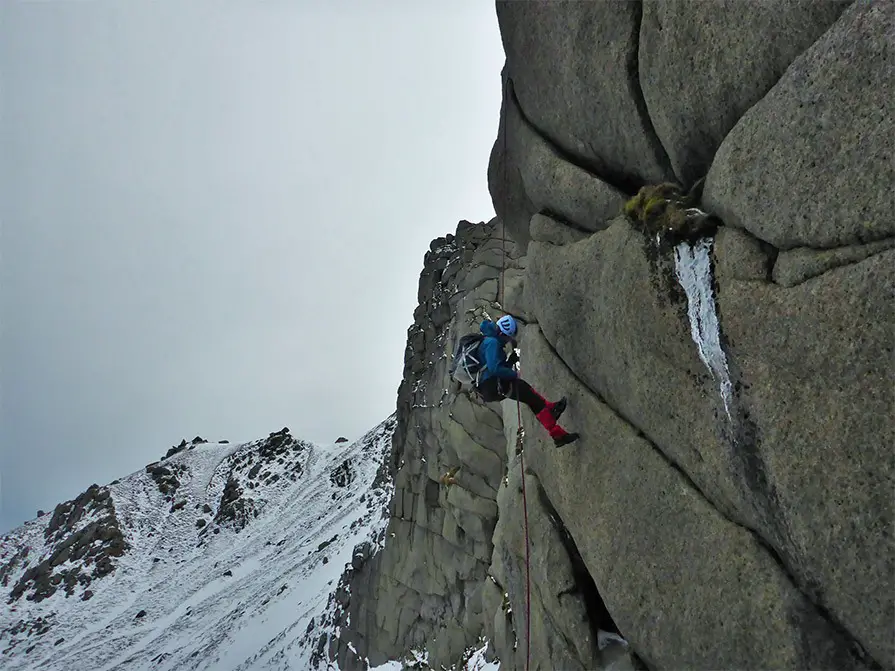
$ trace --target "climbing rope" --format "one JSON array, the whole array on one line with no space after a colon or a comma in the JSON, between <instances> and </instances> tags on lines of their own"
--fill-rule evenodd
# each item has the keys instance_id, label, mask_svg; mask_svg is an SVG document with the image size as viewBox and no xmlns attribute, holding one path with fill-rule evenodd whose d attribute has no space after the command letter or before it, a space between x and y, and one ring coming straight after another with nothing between
<instances>
[{"instance_id":1,"label":"climbing rope","mask_svg":"<svg viewBox=\"0 0 895 671\"><path fill-rule=\"evenodd\" d=\"M524 520L526 594L526 631L525 635L526 645L526 654L525 671L528 671L530 664L530 618L531 614L530 583L530 550L524 460L524 430L522 425L521 404L517 394L517 429L516 452L519 456L522 485L523 510ZM508 115L505 114L502 132L503 147L502 162L504 205L504 215L500 217L501 221L502 253L502 259L499 288L500 292L499 298L501 309L505 311L505 285L506 249L505 220L508 207L508 192L507 169L508 160L507 149L507 137ZM521 374L521 363L518 370Z\"/></svg>"},{"instance_id":2,"label":"climbing rope","mask_svg":"<svg viewBox=\"0 0 895 671\"><path fill-rule=\"evenodd\" d=\"M530 602L530 550L528 526L527 501L525 479L524 456L523 439L524 433L521 423L521 408L517 398L517 414L519 426L518 433L518 439L521 477L522 481L522 490L524 521L524 528L526 559L526 659L525 670L528 671L530 660Z\"/></svg>"}]
</instances>

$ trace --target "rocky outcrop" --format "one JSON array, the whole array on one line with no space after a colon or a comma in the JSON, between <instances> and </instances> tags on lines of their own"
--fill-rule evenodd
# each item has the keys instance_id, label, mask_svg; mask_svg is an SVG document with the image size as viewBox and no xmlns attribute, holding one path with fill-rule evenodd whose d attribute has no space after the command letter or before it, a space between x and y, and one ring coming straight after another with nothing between
<instances>
[{"instance_id":1,"label":"rocky outcrop","mask_svg":"<svg viewBox=\"0 0 895 671\"><path fill-rule=\"evenodd\" d=\"M855 2L818 41L792 63L777 84L739 120L717 151L705 187L706 204L732 226L740 227L781 249L797 247L826 248L870 242L895 236L895 219L892 215L895 174L895 93L892 61L895 57L895 2Z\"/></svg>"},{"instance_id":2,"label":"rocky outcrop","mask_svg":"<svg viewBox=\"0 0 895 671\"><path fill-rule=\"evenodd\" d=\"M498 0L497 15L507 59L507 71L518 105L534 127L553 143L560 153L618 187L670 178L672 174L668 157L655 132L641 92L638 49L642 9L640 2L555 2L547 0Z\"/></svg>"},{"instance_id":3,"label":"rocky outcrop","mask_svg":"<svg viewBox=\"0 0 895 671\"><path fill-rule=\"evenodd\" d=\"M331 471L330 479L333 484L339 487L345 487L351 484L354 479L354 474L349 460L345 460L336 468Z\"/></svg>"},{"instance_id":4,"label":"rocky outcrop","mask_svg":"<svg viewBox=\"0 0 895 671\"><path fill-rule=\"evenodd\" d=\"M170 467L166 466L162 466L159 462L155 462L145 467L146 472L151 476L156 483L160 492L168 497L172 499L177 490L180 486L180 480L177 476L182 476L187 467L183 464L175 464Z\"/></svg>"},{"instance_id":5,"label":"rocky outcrop","mask_svg":"<svg viewBox=\"0 0 895 671\"><path fill-rule=\"evenodd\" d=\"M504 475L506 449L501 419L495 408L484 405L466 390L458 389L448 376L449 357L459 336L477 329L482 316L497 311L498 284L504 249L495 223L473 225L462 221L455 234L434 241L425 259L419 287L420 304L408 333L404 378L398 392L398 420L391 459L395 488L384 550L371 557L361 552L344 590L344 607L352 613L332 654L342 668L363 668L366 658L374 665L388 659L401 659L412 650L427 650L432 668L455 663L483 632L482 596L493 549L491 540L497 519L497 493ZM512 244L507 244L510 268L519 271ZM442 476L452 470L454 484L441 484ZM504 300L520 300L511 290Z\"/></svg>"},{"instance_id":6,"label":"rocky outcrop","mask_svg":"<svg viewBox=\"0 0 895 671\"><path fill-rule=\"evenodd\" d=\"M34 648L32 642L50 631L56 623L56 618L52 615L47 617L41 616L31 619L20 619L10 626L0 631L0 635L8 639L8 644L0 653L6 656L15 652L18 647L26 647L26 654Z\"/></svg>"},{"instance_id":7,"label":"rocky outcrop","mask_svg":"<svg viewBox=\"0 0 895 671\"><path fill-rule=\"evenodd\" d=\"M505 669L895 668L895 498L893 351L895 344L895 232L892 214L892 53L895 4L888 2L645 2L639 3L497 2L497 13L507 55L500 122L487 177L499 221L464 237L437 240L426 260L401 389L393 460L397 489L385 549L366 560L350 590L353 646L373 663L425 648L436 669L484 634ZM446 385L445 358L460 335L472 328L476 302L492 305L499 291L507 292L502 307L526 321L521 340L523 375L548 397L569 396L563 423L582 437L559 451L523 407L524 451L516 449L516 404L496 409ZM497 284L502 235L511 237L510 268Z\"/></svg>"},{"instance_id":8,"label":"rocky outcrop","mask_svg":"<svg viewBox=\"0 0 895 671\"><path fill-rule=\"evenodd\" d=\"M394 437L392 461L396 489L383 551L360 546L334 597L344 614L338 620L340 635L330 650L320 646L317 662L328 656L343 668L360 668L425 652L430 668L453 668L483 636L512 669L512 657L525 666L518 640L527 632L525 589L525 552L520 495L521 467L515 449L516 407L488 404L450 380L446 368L458 337L476 329L481 318L502 313L497 303L502 294L506 305L522 306L524 289L515 245L508 244L503 289L500 285L503 245L496 222L473 226L461 221L456 235L434 241L420 277L420 304L409 332L404 379L399 391L398 428ZM622 645L601 643L601 634L618 633L574 543L536 478L529 477L531 497L528 517L532 542L532 669L589 668L612 664L618 671L635 668L636 661Z\"/></svg>"},{"instance_id":9,"label":"rocky outcrop","mask_svg":"<svg viewBox=\"0 0 895 671\"><path fill-rule=\"evenodd\" d=\"M296 481L303 473L308 444L291 436L287 427L279 431L270 433L268 438L250 444L253 449L243 451L232 459L230 469L214 519L214 524L231 526L238 531L244 528L253 519L258 516L263 505L261 492L281 481L281 473L290 481ZM202 525L200 535L204 535L213 527ZM252 495L256 491L260 496Z\"/></svg>"},{"instance_id":10,"label":"rocky outcrop","mask_svg":"<svg viewBox=\"0 0 895 671\"><path fill-rule=\"evenodd\" d=\"M640 75L649 110L657 112L655 126L683 183L708 171L702 207L719 216L717 238L682 247L620 215L597 226L535 212L528 224L524 308L548 343L534 365L562 363L584 396L591 396L622 418L703 501L699 519L717 515L715 524L743 537L762 569L748 580L775 583L775 604L804 614L773 634L777 651L762 660L739 657L732 638L727 657L701 658L679 647L676 659L642 644L619 610L618 624L647 662L661 666L893 664L895 653L889 622L895 617L891 595L895 558L890 530L893 520L892 334L895 327L890 188L893 178L885 119L891 117L887 58L892 45L892 3L856 3L845 11L839 6L748 5L734 29L725 3L645 3L640 38ZM738 46L759 41L782 46L765 50L755 81L732 98L722 95L720 83L740 76L737 67L722 67ZM736 40L716 40L698 50L712 66L692 67L686 28L698 13L700 30L742 32ZM562 481L532 467L566 524L572 530L580 514L563 511ZM708 603L710 579L691 567L692 584L672 600ZM704 101L701 113L682 115L695 106L688 82L668 80L676 62L684 62ZM798 640L807 636L839 642L825 648L829 657L800 658ZM590 58L614 63L615 52L595 47L591 55L563 53L570 63ZM671 565L690 563L688 550L663 555ZM576 397L569 412L588 427L596 411L580 416ZM580 451L594 449L591 428L577 444ZM506 144L523 147L509 121ZM760 34L748 27L771 21L776 27ZM543 27L528 25L530 40L541 39ZM647 524L636 535L658 543ZM547 393L560 393L566 386L551 387L549 374L544 379ZM504 115L512 119L513 96L506 96ZM708 313L716 320L715 334L705 332ZM612 587L603 594L614 616ZM644 472L630 464L613 473ZM822 145L833 162L816 159ZM630 504L619 514L637 519ZM747 587L740 608L750 605ZM582 537L582 557L591 560ZM611 23L617 10L604 10ZM563 159L586 163L565 152ZM600 569L590 573L600 585Z\"/></svg>"},{"instance_id":11,"label":"rocky outcrop","mask_svg":"<svg viewBox=\"0 0 895 671\"><path fill-rule=\"evenodd\" d=\"M167 459L189 448L185 439L182 439L181 443L175 446L172 446L166 453L162 460Z\"/></svg>"},{"instance_id":12,"label":"rocky outcrop","mask_svg":"<svg viewBox=\"0 0 895 671\"><path fill-rule=\"evenodd\" d=\"M639 39L639 78L648 113L657 135L668 154L676 176L683 184L691 184L706 174L718 147L743 114L766 94L796 57L816 40L837 18L850 1L787 0L780 2L730 0L691 2L684 0L644 0Z\"/></svg>"},{"instance_id":13,"label":"rocky outcrop","mask_svg":"<svg viewBox=\"0 0 895 671\"><path fill-rule=\"evenodd\" d=\"M116 560L130 548L122 532L108 488L93 485L74 500L57 505L44 533L46 548L40 557L32 557L31 547L23 547L0 567L0 584L7 588L10 576L16 569L27 567L9 591L8 602L12 604L24 597L29 601L39 602L54 595L57 590L63 590L66 598L82 591L94 581L107 575L115 569Z\"/></svg>"}]
</instances>

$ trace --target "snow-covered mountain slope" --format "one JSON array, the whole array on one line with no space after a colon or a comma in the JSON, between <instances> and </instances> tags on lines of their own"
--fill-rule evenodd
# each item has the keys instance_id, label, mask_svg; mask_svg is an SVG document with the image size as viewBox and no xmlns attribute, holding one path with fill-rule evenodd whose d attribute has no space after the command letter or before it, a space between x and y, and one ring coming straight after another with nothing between
<instances>
[{"instance_id":1,"label":"snow-covered mountain slope","mask_svg":"<svg viewBox=\"0 0 895 671\"><path fill-rule=\"evenodd\" d=\"M4 536L0 550L0 665L5 671L32 669L69 671L312 669L311 655L326 632L320 628L332 594L357 545L368 541L367 554L383 541L392 487L381 464L389 450L395 419L393 415L354 444L317 445L294 439L285 429L262 440L240 445L194 442L138 472L106 487L92 486L86 493Z\"/></svg>"}]
</instances>

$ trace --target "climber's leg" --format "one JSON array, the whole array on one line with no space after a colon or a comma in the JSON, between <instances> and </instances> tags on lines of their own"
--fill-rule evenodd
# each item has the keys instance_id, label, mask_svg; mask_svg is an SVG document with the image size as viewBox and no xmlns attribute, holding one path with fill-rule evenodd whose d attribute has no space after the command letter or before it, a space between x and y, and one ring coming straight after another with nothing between
<instances>
[{"instance_id":1,"label":"climber's leg","mask_svg":"<svg viewBox=\"0 0 895 671\"><path fill-rule=\"evenodd\" d=\"M557 417L565 408L566 402L564 397L559 403L550 403L545 399L525 381L518 378L510 382L506 395L510 398L517 399L529 407L554 441L556 447L572 442L578 438L578 434L566 432L557 422Z\"/></svg>"},{"instance_id":2,"label":"climber's leg","mask_svg":"<svg viewBox=\"0 0 895 671\"><path fill-rule=\"evenodd\" d=\"M549 405L545 398L536 391L524 380L520 378L510 380L501 381L504 387L504 394L507 398L518 400L528 406L535 415L541 412Z\"/></svg>"}]
</instances>

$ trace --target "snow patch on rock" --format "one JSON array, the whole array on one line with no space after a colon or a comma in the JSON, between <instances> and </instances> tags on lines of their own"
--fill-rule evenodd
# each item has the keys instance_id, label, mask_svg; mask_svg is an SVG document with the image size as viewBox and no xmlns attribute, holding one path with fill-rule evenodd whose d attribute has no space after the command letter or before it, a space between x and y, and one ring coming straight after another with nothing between
<instances>
[{"instance_id":1,"label":"snow patch on rock","mask_svg":"<svg viewBox=\"0 0 895 671\"><path fill-rule=\"evenodd\" d=\"M729 420L731 418L732 384L725 354L720 341L720 326L716 308L712 283L711 254L713 239L707 237L699 239L694 245L684 241L675 247L675 268L677 277L687 296L688 302L688 314L691 330L691 336L697 347L700 358L719 385L720 395Z\"/></svg>"}]
</instances>

